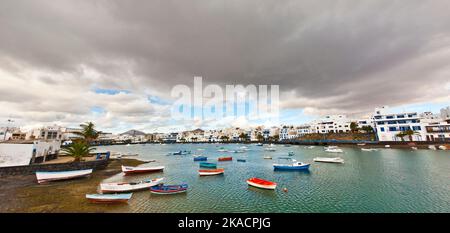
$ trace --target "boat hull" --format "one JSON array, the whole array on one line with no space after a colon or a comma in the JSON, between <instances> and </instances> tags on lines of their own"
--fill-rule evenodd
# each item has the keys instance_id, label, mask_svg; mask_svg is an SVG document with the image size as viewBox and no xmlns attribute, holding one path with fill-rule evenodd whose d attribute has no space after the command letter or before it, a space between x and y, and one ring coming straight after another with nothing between
<instances>
[{"instance_id":1,"label":"boat hull","mask_svg":"<svg viewBox=\"0 0 450 233\"><path fill-rule=\"evenodd\" d=\"M213 163L200 163L199 165L200 167L209 168L217 168L217 165Z\"/></svg>"},{"instance_id":2,"label":"boat hull","mask_svg":"<svg viewBox=\"0 0 450 233\"><path fill-rule=\"evenodd\" d=\"M220 157L222 158L218 158L218 161L232 161L232 157Z\"/></svg>"},{"instance_id":3,"label":"boat hull","mask_svg":"<svg viewBox=\"0 0 450 233\"><path fill-rule=\"evenodd\" d=\"M253 180L255 178L251 178L246 181L248 185L259 188L264 189L272 190L276 189L277 184L274 182L264 181L268 184L265 184L261 182ZM261 180L263 181L265 180Z\"/></svg>"},{"instance_id":4,"label":"boat hull","mask_svg":"<svg viewBox=\"0 0 450 233\"><path fill-rule=\"evenodd\" d=\"M100 184L100 189L102 193L113 193L128 192L142 190L147 189L153 186L158 185L161 183L164 178L157 178L159 179L154 179L149 182L141 182L136 184L124 183L106 183Z\"/></svg>"},{"instance_id":5,"label":"boat hull","mask_svg":"<svg viewBox=\"0 0 450 233\"><path fill-rule=\"evenodd\" d=\"M313 161L315 162L330 163L340 163L340 164L344 163L344 160L339 158L314 158Z\"/></svg>"},{"instance_id":6,"label":"boat hull","mask_svg":"<svg viewBox=\"0 0 450 233\"><path fill-rule=\"evenodd\" d=\"M308 170L310 165L311 164L307 164L305 165L300 166L284 165L273 165L275 171L276 170Z\"/></svg>"},{"instance_id":7,"label":"boat hull","mask_svg":"<svg viewBox=\"0 0 450 233\"><path fill-rule=\"evenodd\" d=\"M194 159L192 160L197 161L207 161L207 157L194 157Z\"/></svg>"},{"instance_id":8,"label":"boat hull","mask_svg":"<svg viewBox=\"0 0 450 233\"><path fill-rule=\"evenodd\" d=\"M88 169L84 170L65 171L57 172L36 172L36 177L39 184L55 181L67 180L80 178L88 176L92 173L93 169Z\"/></svg>"},{"instance_id":9,"label":"boat hull","mask_svg":"<svg viewBox=\"0 0 450 233\"><path fill-rule=\"evenodd\" d=\"M199 175L202 176L207 176L220 175L224 173L224 169L211 169L207 170L199 170Z\"/></svg>"},{"instance_id":10,"label":"boat hull","mask_svg":"<svg viewBox=\"0 0 450 233\"><path fill-rule=\"evenodd\" d=\"M90 202L95 203L103 203L107 204L116 203L126 203L132 197L132 193L129 193L127 194L86 194L86 197Z\"/></svg>"},{"instance_id":11,"label":"boat hull","mask_svg":"<svg viewBox=\"0 0 450 233\"><path fill-rule=\"evenodd\" d=\"M164 166L152 167L130 167L122 166L122 171L123 171L125 175L137 174L144 173L148 173L162 171L164 168Z\"/></svg>"},{"instance_id":12,"label":"boat hull","mask_svg":"<svg viewBox=\"0 0 450 233\"><path fill-rule=\"evenodd\" d=\"M154 194L173 194L184 193L187 191L188 185L164 185L162 186L155 186L150 188L150 192Z\"/></svg>"}]
</instances>

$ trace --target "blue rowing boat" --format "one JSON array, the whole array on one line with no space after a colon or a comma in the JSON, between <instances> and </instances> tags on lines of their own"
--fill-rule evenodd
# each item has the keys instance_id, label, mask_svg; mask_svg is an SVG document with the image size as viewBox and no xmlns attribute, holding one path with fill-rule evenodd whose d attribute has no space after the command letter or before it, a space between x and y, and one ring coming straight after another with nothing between
<instances>
[{"instance_id":1,"label":"blue rowing boat","mask_svg":"<svg viewBox=\"0 0 450 233\"><path fill-rule=\"evenodd\" d=\"M217 168L217 164L216 163L200 162L199 166L201 167L208 168Z\"/></svg>"},{"instance_id":2,"label":"blue rowing boat","mask_svg":"<svg viewBox=\"0 0 450 233\"><path fill-rule=\"evenodd\" d=\"M150 188L151 193L158 194L174 194L186 192L188 188L188 186L187 184L175 185L167 185L159 184L161 185L154 186Z\"/></svg>"},{"instance_id":3,"label":"blue rowing boat","mask_svg":"<svg viewBox=\"0 0 450 233\"><path fill-rule=\"evenodd\" d=\"M196 158L195 156L193 160L196 161L207 161L207 157L205 156L197 156Z\"/></svg>"}]
</instances>

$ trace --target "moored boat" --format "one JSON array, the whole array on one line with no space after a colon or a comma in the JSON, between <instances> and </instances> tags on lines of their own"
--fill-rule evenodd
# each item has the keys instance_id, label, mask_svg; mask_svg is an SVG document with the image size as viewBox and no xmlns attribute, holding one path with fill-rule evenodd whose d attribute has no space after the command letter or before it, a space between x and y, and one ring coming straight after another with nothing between
<instances>
[{"instance_id":1,"label":"moored boat","mask_svg":"<svg viewBox=\"0 0 450 233\"><path fill-rule=\"evenodd\" d=\"M325 150L326 152L335 153L343 153L343 150L339 148L326 148Z\"/></svg>"},{"instance_id":2,"label":"moored boat","mask_svg":"<svg viewBox=\"0 0 450 233\"><path fill-rule=\"evenodd\" d=\"M308 149L312 149L316 147L314 146L308 146L306 148Z\"/></svg>"},{"instance_id":3,"label":"moored boat","mask_svg":"<svg viewBox=\"0 0 450 233\"><path fill-rule=\"evenodd\" d=\"M309 169L310 164L306 163L299 162L293 159L291 164L273 164L274 170L305 170Z\"/></svg>"},{"instance_id":4,"label":"moored boat","mask_svg":"<svg viewBox=\"0 0 450 233\"><path fill-rule=\"evenodd\" d=\"M156 194L172 194L183 193L187 191L188 187L188 185L187 184L175 185L167 185L159 184L161 185L154 186L150 188L150 192Z\"/></svg>"},{"instance_id":5,"label":"moored boat","mask_svg":"<svg viewBox=\"0 0 450 233\"><path fill-rule=\"evenodd\" d=\"M140 173L146 173L160 171L164 169L164 166L145 167L139 167L123 166L122 164L122 170L125 174L126 175Z\"/></svg>"},{"instance_id":6,"label":"moored boat","mask_svg":"<svg viewBox=\"0 0 450 233\"><path fill-rule=\"evenodd\" d=\"M372 152L373 151L378 151L378 149L370 148L361 148L362 151Z\"/></svg>"},{"instance_id":7,"label":"moored boat","mask_svg":"<svg viewBox=\"0 0 450 233\"><path fill-rule=\"evenodd\" d=\"M125 203L132 197L132 193L126 193L122 194L86 194L86 198L90 201L94 203Z\"/></svg>"},{"instance_id":8,"label":"moored boat","mask_svg":"<svg viewBox=\"0 0 450 233\"><path fill-rule=\"evenodd\" d=\"M216 168L217 166L218 165L214 163L200 162L199 166L201 167L210 168Z\"/></svg>"},{"instance_id":9,"label":"moored boat","mask_svg":"<svg viewBox=\"0 0 450 233\"><path fill-rule=\"evenodd\" d=\"M270 156L265 156L262 158L267 159L272 159L272 157Z\"/></svg>"},{"instance_id":10,"label":"moored boat","mask_svg":"<svg viewBox=\"0 0 450 233\"><path fill-rule=\"evenodd\" d=\"M331 158L327 157L317 157L313 159L314 162L318 162L331 163L344 163L344 159L343 159L339 157L335 157Z\"/></svg>"},{"instance_id":11,"label":"moored boat","mask_svg":"<svg viewBox=\"0 0 450 233\"><path fill-rule=\"evenodd\" d=\"M100 185L100 189L102 193L110 193L127 192L140 190L149 188L156 185L160 184L164 178L155 178L157 179L142 180L144 181L135 182L131 182L111 183L101 183Z\"/></svg>"},{"instance_id":12,"label":"moored boat","mask_svg":"<svg viewBox=\"0 0 450 233\"><path fill-rule=\"evenodd\" d=\"M434 145L429 145L428 148L432 150L437 150L436 146Z\"/></svg>"},{"instance_id":13,"label":"moored boat","mask_svg":"<svg viewBox=\"0 0 450 233\"><path fill-rule=\"evenodd\" d=\"M251 178L246 181L248 185L259 188L266 189L274 190L276 188L277 184L278 183L269 181L259 178L254 177L252 178Z\"/></svg>"},{"instance_id":14,"label":"moored boat","mask_svg":"<svg viewBox=\"0 0 450 233\"><path fill-rule=\"evenodd\" d=\"M291 150L289 153L288 151L288 156L293 156L294 154L293 150L292 152Z\"/></svg>"},{"instance_id":15,"label":"moored boat","mask_svg":"<svg viewBox=\"0 0 450 233\"><path fill-rule=\"evenodd\" d=\"M205 156L195 156L193 160L196 161L207 161L207 157Z\"/></svg>"},{"instance_id":16,"label":"moored boat","mask_svg":"<svg viewBox=\"0 0 450 233\"><path fill-rule=\"evenodd\" d=\"M446 146L442 145L438 147L440 150L445 150L448 148Z\"/></svg>"},{"instance_id":17,"label":"moored boat","mask_svg":"<svg viewBox=\"0 0 450 233\"><path fill-rule=\"evenodd\" d=\"M223 168L220 168L216 169L201 169L199 170L199 174L200 176L204 176L219 175L224 173L224 169Z\"/></svg>"},{"instance_id":18,"label":"moored boat","mask_svg":"<svg viewBox=\"0 0 450 233\"><path fill-rule=\"evenodd\" d=\"M263 146L263 143L257 143L256 146Z\"/></svg>"},{"instance_id":19,"label":"moored boat","mask_svg":"<svg viewBox=\"0 0 450 233\"><path fill-rule=\"evenodd\" d=\"M52 181L65 180L78 178L87 176L91 174L93 170L91 169L84 169L86 170L82 170L62 171L47 172L45 171L37 171L36 173L36 177L39 184L44 183Z\"/></svg>"},{"instance_id":20,"label":"moored boat","mask_svg":"<svg viewBox=\"0 0 450 233\"><path fill-rule=\"evenodd\" d=\"M232 161L232 157L220 157L219 156L218 161Z\"/></svg>"},{"instance_id":21,"label":"moored boat","mask_svg":"<svg viewBox=\"0 0 450 233\"><path fill-rule=\"evenodd\" d=\"M237 159L237 162L246 162L246 160L244 159Z\"/></svg>"}]
</instances>

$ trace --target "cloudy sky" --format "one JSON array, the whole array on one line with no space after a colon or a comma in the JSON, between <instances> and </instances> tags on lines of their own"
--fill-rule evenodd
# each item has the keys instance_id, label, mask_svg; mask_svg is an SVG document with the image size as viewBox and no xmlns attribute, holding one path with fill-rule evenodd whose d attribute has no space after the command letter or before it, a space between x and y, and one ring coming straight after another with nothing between
<instances>
[{"instance_id":1,"label":"cloudy sky","mask_svg":"<svg viewBox=\"0 0 450 233\"><path fill-rule=\"evenodd\" d=\"M340 113L355 116L368 114L377 106L388 105L398 109L436 111L450 103L450 0L408 0L398 1L368 0L339 1L333 0L255 1L167 1L129 1L117 0L99 1L1 0L0 8L0 126L6 125L7 119L14 119L14 125L28 127L53 124L75 126L84 121L94 121L102 130L116 132L132 128L148 131L164 131L201 126L206 127L251 123L241 119L217 122L175 121L170 117L170 107L174 100L170 95L171 88L178 84L192 85L194 76L202 76L204 84L280 85L281 121L292 124L303 123L322 115Z\"/></svg>"}]
</instances>

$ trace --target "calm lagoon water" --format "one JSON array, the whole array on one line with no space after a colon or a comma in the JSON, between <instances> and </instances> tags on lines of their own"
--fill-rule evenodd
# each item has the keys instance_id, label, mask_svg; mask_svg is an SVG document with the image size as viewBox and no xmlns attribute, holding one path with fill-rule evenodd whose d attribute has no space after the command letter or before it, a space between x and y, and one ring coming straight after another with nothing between
<instances>
[{"instance_id":1,"label":"calm lagoon water","mask_svg":"<svg viewBox=\"0 0 450 233\"><path fill-rule=\"evenodd\" d=\"M344 154L332 154L325 152L323 147L317 146L311 150L301 146L290 146L276 145L276 152L266 152L262 147L254 145L245 145L251 150L243 153L216 152L220 146L234 151L244 144L169 144L165 145L153 144L126 146L112 146L98 147L101 151L129 152L138 153L140 159L156 159L156 163L144 164L140 166L165 165L164 172L125 177L121 174L114 175L103 182L135 181L147 178L165 177L165 183L176 184L187 182L190 187L186 194L158 196L147 191L136 192L128 205L116 206L108 210L115 212L277 212L450 212L450 153L446 151L391 149L383 149L373 152L364 152L357 148L343 148ZM226 168L224 176L198 177L199 162L194 162L192 155L175 155L167 156L167 153L180 150L191 150L193 154L202 154L208 157L208 162L217 162L218 156L233 155L233 162L218 162L218 167ZM286 157L289 151L295 152L293 158L299 161L312 163L309 172L289 171L291 172L273 171L272 163L277 162L277 157ZM279 187L274 191L248 187L245 181L251 177L258 177L277 182ZM345 164L313 163L313 158L319 156L337 156L345 158ZM273 156L273 160L262 159L266 155ZM245 158L247 162L237 162L236 158ZM289 192L283 192L281 188L287 188Z\"/></svg>"}]
</instances>

